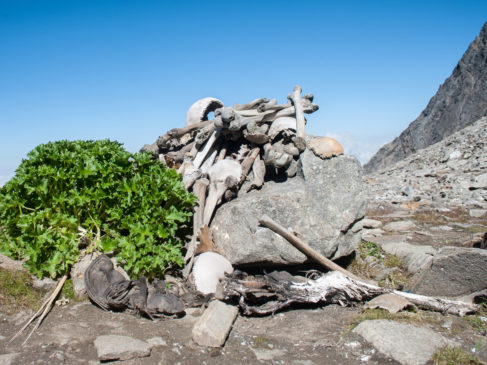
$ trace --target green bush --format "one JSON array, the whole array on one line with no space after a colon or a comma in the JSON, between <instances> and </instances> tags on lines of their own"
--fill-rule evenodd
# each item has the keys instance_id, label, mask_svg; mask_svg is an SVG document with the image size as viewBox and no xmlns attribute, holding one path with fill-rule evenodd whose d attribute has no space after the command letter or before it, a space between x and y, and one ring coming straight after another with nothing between
<instances>
[{"instance_id":1,"label":"green bush","mask_svg":"<svg viewBox=\"0 0 487 365\"><path fill-rule=\"evenodd\" d=\"M19 166L14 177L0 189L0 251L17 259L27 259L25 265L30 272L40 277L47 275L55 277L68 273L70 266L78 260L80 241L88 242L91 249L114 253L130 275L151 277L162 274L169 265L182 265L181 248L184 229L191 220L192 210L196 197L185 190L179 173L152 159L148 153L131 154L123 149L120 143L107 140L97 141L66 141L52 142L37 146Z\"/></svg>"}]
</instances>

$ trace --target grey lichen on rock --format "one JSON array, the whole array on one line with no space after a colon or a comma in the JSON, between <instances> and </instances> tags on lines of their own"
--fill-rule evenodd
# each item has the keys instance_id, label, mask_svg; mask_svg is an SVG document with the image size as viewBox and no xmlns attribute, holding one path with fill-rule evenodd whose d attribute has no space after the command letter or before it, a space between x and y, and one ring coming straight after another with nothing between
<instances>
[{"instance_id":1,"label":"grey lichen on rock","mask_svg":"<svg viewBox=\"0 0 487 365\"><path fill-rule=\"evenodd\" d=\"M298 175L283 182L266 182L261 190L251 192L221 206L217 211L211 225L214 241L218 251L228 258L234 265L252 265L260 263L283 264L298 264L306 261L306 257L284 239L266 228L259 227L258 221L262 215L266 214L278 223L295 231L314 249L327 257L335 259L351 254L358 245L361 236L362 222L365 212L365 202L362 183L362 169L355 157L344 155L324 160L316 156L307 149L300 157L301 171Z\"/></svg>"}]
</instances>

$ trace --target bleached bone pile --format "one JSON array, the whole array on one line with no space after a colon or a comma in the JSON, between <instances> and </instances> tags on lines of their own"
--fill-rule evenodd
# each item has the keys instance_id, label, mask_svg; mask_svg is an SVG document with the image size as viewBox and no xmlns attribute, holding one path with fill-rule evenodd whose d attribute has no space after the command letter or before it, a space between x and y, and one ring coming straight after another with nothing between
<instances>
[{"instance_id":1,"label":"bleached bone pile","mask_svg":"<svg viewBox=\"0 0 487 365\"><path fill-rule=\"evenodd\" d=\"M199 228L204 224L209 224L215 208L223 199L229 200L236 196L251 171L253 178L247 189L260 188L264 182L266 166L272 166L275 174L285 174L288 178L297 174L297 158L306 149L304 112L308 114L318 110L318 105L313 103L313 94L301 95L301 87L296 86L285 104L278 105L276 99L260 98L244 105L236 104L232 107L224 106L222 102L214 98L204 98L194 103L187 112L186 124L184 128L173 129L157 139L153 145L147 145L142 148L158 155L158 158L169 166L177 168L183 176L186 189L192 189L199 199L200 207L194 223ZM214 120L207 120L210 112L214 112ZM208 196L204 202L208 185Z\"/></svg>"}]
</instances>

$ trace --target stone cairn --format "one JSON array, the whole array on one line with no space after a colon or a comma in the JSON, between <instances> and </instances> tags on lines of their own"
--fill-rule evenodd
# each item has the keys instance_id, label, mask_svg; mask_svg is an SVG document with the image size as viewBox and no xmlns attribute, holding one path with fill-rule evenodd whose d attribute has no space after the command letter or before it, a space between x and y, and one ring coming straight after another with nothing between
<instances>
[{"instance_id":1,"label":"stone cairn","mask_svg":"<svg viewBox=\"0 0 487 365\"><path fill-rule=\"evenodd\" d=\"M242 189L245 193L262 187L268 173L275 176L292 177L298 173L298 160L300 155L307 147L305 127L306 121L304 114L314 113L319 107L314 103L312 94L301 95L302 89L297 85L287 97L288 102L278 105L276 99L259 98L243 105L236 104L232 107L224 106L220 100L209 97L198 100L188 109L185 128L172 129L160 137L151 145L145 145L142 150L149 151L157 158L183 175L185 187L192 190L198 198L199 204L195 211L193 238L187 245L186 261L191 261L194 256L198 238L201 233L201 228L209 225L217 205L223 201L228 201L236 197ZM338 142L330 138L321 138L312 141L308 147L322 157L329 157L343 153L343 148ZM214 111L214 120L208 120L208 115Z\"/></svg>"}]
</instances>

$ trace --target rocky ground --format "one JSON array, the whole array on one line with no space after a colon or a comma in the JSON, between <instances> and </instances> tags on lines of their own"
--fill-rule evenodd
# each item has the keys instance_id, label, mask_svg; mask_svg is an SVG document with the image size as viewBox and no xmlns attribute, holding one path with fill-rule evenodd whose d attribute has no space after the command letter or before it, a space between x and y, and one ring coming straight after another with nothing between
<instances>
[{"instance_id":1,"label":"rocky ground","mask_svg":"<svg viewBox=\"0 0 487 365\"><path fill-rule=\"evenodd\" d=\"M127 364L238 364L249 363L304 364L418 364L433 363L433 356L438 363L487 363L487 318L485 309L464 318L417 309L394 314L378 309L366 309L363 303L352 308L333 305L321 307L297 307L266 317L249 317L238 315L223 348L199 347L192 339L193 327L203 313L203 309L189 309L183 317L152 320L126 313L104 312L87 300L56 306L26 344L22 345L26 334L9 343L11 338L32 314L29 310L12 311L0 295L0 364L96 364L101 360ZM363 232L364 239L354 260L341 263L360 276L377 281L382 285L434 295L461 296L487 287L487 251L473 247L482 245L482 234L487 231L487 118L483 118L473 125L384 171L365 177L369 204ZM15 267L0 259L2 266L14 271Z\"/></svg>"}]
</instances>

